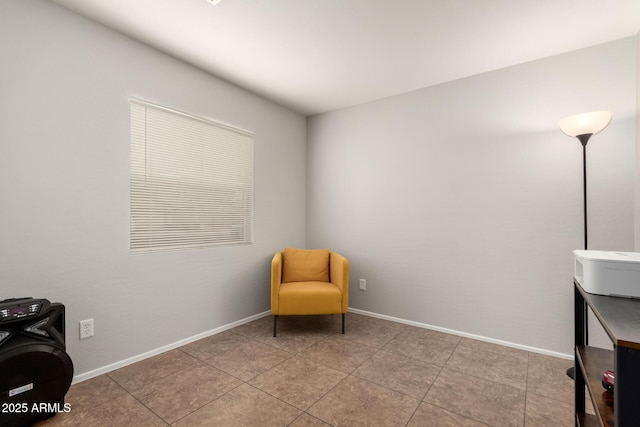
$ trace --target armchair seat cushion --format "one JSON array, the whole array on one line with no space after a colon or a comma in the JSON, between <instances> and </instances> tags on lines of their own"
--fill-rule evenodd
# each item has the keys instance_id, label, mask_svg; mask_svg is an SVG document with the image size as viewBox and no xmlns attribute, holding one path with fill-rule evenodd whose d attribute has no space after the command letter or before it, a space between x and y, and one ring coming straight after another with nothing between
<instances>
[{"instance_id":1,"label":"armchair seat cushion","mask_svg":"<svg viewBox=\"0 0 640 427\"><path fill-rule=\"evenodd\" d=\"M312 281L305 281L303 282L293 282L281 283L279 291L279 315L327 314L342 313L342 293L338 286L328 282Z\"/></svg>"}]
</instances>

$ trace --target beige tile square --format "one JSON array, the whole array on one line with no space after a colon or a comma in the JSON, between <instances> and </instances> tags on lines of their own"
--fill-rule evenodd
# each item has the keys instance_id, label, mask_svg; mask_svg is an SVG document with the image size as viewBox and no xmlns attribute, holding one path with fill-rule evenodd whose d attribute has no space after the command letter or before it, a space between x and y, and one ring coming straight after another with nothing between
<instances>
[{"instance_id":1,"label":"beige tile square","mask_svg":"<svg viewBox=\"0 0 640 427\"><path fill-rule=\"evenodd\" d=\"M446 363L445 368L462 372L478 377L526 390L527 382L527 375L528 363L521 358L512 356L509 354L483 350L483 349L460 345L456 348L451 357Z\"/></svg>"},{"instance_id":2,"label":"beige tile square","mask_svg":"<svg viewBox=\"0 0 640 427\"><path fill-rule=\"evenodd\" d=\"M127 393L122 387L106 375L99 376L71 386L65 398L65 403L69 403L73 411L94 407L113 399L126 395Z\"/></svg>"},{"instance_id":3,"label":"beige tile square","mask_svg":"<svg viewBox=\"0 0 640 427\"><path fill-rule=\"evenodd\" d=\"M527 392L526 403L525 427L545 427L549 426L560 427L572 427L575 425L574 410L574 405L570 403L558 401L554 399L543 397L533 393Z\"/></svg>"},{"instance_id":4,"label":"beige tile square","mask_svg":"<svg viewBox=\"0 0 640 427\"><path fill-rule=\"evenodd\" d=\"M424 401L458 414L494 426L522 426L524 421L525 403L525 391L520 389L444 368L425 397Z\"/></svg>"},{"instance_id":5,"label":"beige tile square","mask_svg":"<svg viewBox=\"0 0 640 427\"><path fill-rule=\"evenodd\" d=\"M70 405L71 410L67 413L62 412L57 414L53 417L36 424L38 426L67 426L82 425L81 416L84 417L96 407L109 401L130 395L125 390L114 381L106 375L99 376L71 386L65 397L65 403Z\"/></svg>"},{"instance_id":6,"label":"beige tile square","mask_svg":"<svg viewBox=\"0 0 640 427\"><path fill-rule=\"evenodd\" d=\"M291 354L260 342L252 340L244 343L226 352L207 359L207 363L231 375L244 381L248 381L254 377L266 371L276 365L291 357Z\"/></svg>"},{"instance_id":7,"label":"beige tile square","mask_svg":"<svg viewBox=\"0 0 640 427\"><path fill-rule=\"evenodd\" d=\"M140 391L132 393L139 401L163 419L170 424L196 410L243 383L239 380L203 362L196 362L193 367L172 374L150 384Z\"/></svg>"},{"instance_id":8,"label":"beige tile square","mask_svg":"<svg viewBox=\"0 0 640 427\"><path fill-rule=\"evenodd\" d=\"M407 326L398 323L372 317L368 317L355 322L351 323L347 329L345 334L339 337L374 347L382 347L399 334Z\"/></svg>"},{"instance_id":9,"label":"beige tile square","mask_svg":"<svg viewBox=\"0 0 640 427\"><path fill-rule=\"evenodd\" d=\"M475 350L487 352L491 352L519 359L523 362L528 362L529 356L529 352L527 351L492 343L469 338L464 337L459 341L459 346L464 347L471 348Z\"/></svg>"},{"instance_id":10,"label":"beige tile square","mask_svg":"<svg viewBox=\"0 0 640 427\"><path fill-rule=\"evenodd\" d=\"M58 414L47 422L38 424L38 426L54 427L63 426L72 426L111 427L116 426L165 427L169 425L134 398L128 393L124 395L97 406L75 412L73 411L67 414Z\"/></svg>"},{"instance_id":11,"label":"beige tile square","mask_svg":"<svg viewBox=\"0 0 640 427\"><path fill-rule=\"evenodd\" d=\"M277 337L269 336L265 338L256 338L256 340L262 343L267 344L284 351L291 353L298 353L310 347L316 343L330 336L331 335L325 332L306 329L289 329L285 331L279 332Z\"/></svg>"},{"instance_id":12,"label":"beige tile square","mask_svg":"<svg viewBox=\"0 0 640 427\"><path fill-rule=\"evenodd\" d=\"M375 348L354 342L333 337L331 337L319 342L299 353L310 360L323 365L346 373L352 372L377 351Z\"/></svg>"},{"instance_id":13,"label":"beige tile square","mask_svg":"<svg viewBox=\"0 0 640 427\"><path fill-rule=\"evenodd\" d=\"M152 382L165 377L175 372L188 368L194 364L196 359L189 355L177 349L172 350L113 371L107 374L112 379L125 389L129 391L139 390Z\"/></svg>"},{"instance_id":14,"label":"beige tile square","mask_svg":"<svg viewBox=\"0 0 640 427\"><path fill-rule=\"evenodd\" d=\"M219 355L232 349L250 340L244 336L228 330L199 340L181 347L179 349L192 356L204 361L216 355Z\"/></svg>"},{"instance_id":15,"label":"beige tile square","mask_svg":"<svg viewBox=\"0 0 640 427\"><path fill-rule=\"evenodd\" d=\"M405 426L420 403L418 399L388 389L353 376L349 376L309 409L307 413L334 426L373 426L382 427Z\"/></svg>"},{"instance_id":16,"label":"beige tile square","mask_svg":"<svg viewBox=\"0 0 640 427\"><path fill-rule=\"evenodd\" d=\"M273 316L270 315L236 327L231 330L235 333L245 337L254 339L272 337L273 335ZM278 331L282 328L286 328L286 326L282 325L279 318L278 327Z\"/></svg>"},{"instance_id":17,"label":"beige tile square","mask_svg":"<svg viewBox=\"0 0 640 427\"><path fill-rule=\"evenodd\" d=\"M341 334L342 324L342 317L339 313L332 315L304 315L282 316L278 316L278 337L281 333L287 333L293 331L306 331L309 333L317 333L327 335L334 335ZM357 319L347 313L345 319L345 323L347 330Z\"/></svg>"},{"instance_id":18,"label":"beige tile square","mask_svg":"<svg viewBox=\"0 0 640 427\"><path fill-rule=\"evenodd\" d=\"M422 402L406 427L423 427L427 426L432 427L486 427L487 425L463 416L451 412L427 403Z\"/></svg>"},{"instance_id":19,"label":"beige tile square","mask_svg":"<svg viewBox=\"0 0 640 427\"><path fill-rule=\"evenodd\" d=\"M52 417L33 423L30 427L61 427L78 426L83 425L82 422L81 416L85 416L92 409L90 408L80 410L72 408L70 412L62 412L58 413ZM3 421L3 426L5 425L4 420L0 420Z\"/></svg>"},{"instance_id":20,"label":"beige tile square","mask_svg":"<svg viewBox=\"0 0 640 427\"><path fill-rule=\"evenodd\" d=\"M295 421L287 427L331 427L330 425L306 413L301 414Z\"/></svg>"},{"instance_id":21,"label":"beige tile square","mask_svg":"<svg viewBox=\"0 0 640 427\"><path fill-rule=\"evenodd\" d=\"M300 415L301 411L247 384L244 384L231 391L175 423L174 426L198 427L225 426L275 426L279 427L288 425Z\"/></svg>"},{"instance_id":22,"label":"beige tile square","mask_svg":"<svg viewBox=\"0 0 640 427\"><path fill-rule=\"evenodd\" d=\"M383 350L374 355L356 370L353 374L354 375L396 391L421 399L423 398L441 370L438 366L400 355L388 352Z\"/></svg>"},{"instance_id":23,"label":"beige tile square","mask_svg":"<svg viewBox=\"0 0 640 427\"><path fill-rule=\"evenodd\" d=\"M298 356L286 361L253 379L250 384L300 409L305 410L318 400L344 378L347 374L313 362Z\"/></svg>"},{"instance_id":24,"label":"beige tile square","mask_svg":"<svg viewBox=\"0 0 640 427\"><path fill-rule=\"evenodd\" d=\"M574 383L572 379L566 375L566 370L573 365L573 361L534 353L530 353L529 358L527 385L527 391L546 397L560 401L570 403L574 403Z\"/></svg>"},{"instance_id":25,"label":"beige tile square","mask_svg":"<svg viewBox=\"0 0 640 427\"><path fill-rule=\"evenodd\" d=\"M420 360L429 363L435 364L439 366L444 366L460 341L460 337L420 328L410 327L405 327L396 337L383 347L383 349L393 353Z\"/></svg>"}]
</instances>

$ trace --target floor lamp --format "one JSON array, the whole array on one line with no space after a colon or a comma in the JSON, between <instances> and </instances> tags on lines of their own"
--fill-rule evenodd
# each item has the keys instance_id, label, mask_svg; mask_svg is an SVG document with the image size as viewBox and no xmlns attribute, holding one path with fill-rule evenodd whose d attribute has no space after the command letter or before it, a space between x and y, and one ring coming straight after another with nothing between
<instances>
[{"instance_id":1,"label":"floor lamp","mask_svg":"<svg viewBox=\"0 0 640 427\"><path fill-rule=\"evenodd\" d=\"M573 137L577 137L581 144L583 149L583 203L584 225L584 250L588 249L587 205L587 186L586 163L586 147L591 136L603 130L610 123L612 116L612 112L603 111L587 112L567 117L559 121L559 126L566 135ZM566 372L569 377L575 379L575 367L569 367Z\"/></svg>"}]
</instances>

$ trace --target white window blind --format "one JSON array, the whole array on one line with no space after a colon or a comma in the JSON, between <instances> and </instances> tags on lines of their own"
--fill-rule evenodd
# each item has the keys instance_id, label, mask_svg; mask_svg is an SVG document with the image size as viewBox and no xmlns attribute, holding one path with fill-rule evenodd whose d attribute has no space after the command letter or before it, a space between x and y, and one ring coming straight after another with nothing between
<instances>
[{"instance_id":1,"label":"white window blind","mask_svg":"<svg viewBox=\"0 0 640 427\"><path fill-rule=\"evenodd\" d=\"M131 100L130 248L131 254L208 247L217 245L250 243L252 236L253 186L253 135L247 132L137 100Z\"/></svg>"}]
</instances>

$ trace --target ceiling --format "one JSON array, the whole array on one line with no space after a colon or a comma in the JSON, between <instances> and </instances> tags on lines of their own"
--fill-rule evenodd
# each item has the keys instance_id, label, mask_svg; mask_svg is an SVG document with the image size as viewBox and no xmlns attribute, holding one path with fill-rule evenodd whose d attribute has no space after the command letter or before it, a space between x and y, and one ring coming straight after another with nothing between
<instances>
[{"instance_id":1,"label":"ceiling","mask_svg":"<svg viewBox=\"0 0 640 427\"><path fill-rule=\"evenodd\" d=\"M59 4L237 85L306 115L310 115L342 108L622 38L636 35L640 29L640 0L230 0L223 0L215 6L208 0L52 0Z\"/></svg>"}]
</instances>

